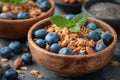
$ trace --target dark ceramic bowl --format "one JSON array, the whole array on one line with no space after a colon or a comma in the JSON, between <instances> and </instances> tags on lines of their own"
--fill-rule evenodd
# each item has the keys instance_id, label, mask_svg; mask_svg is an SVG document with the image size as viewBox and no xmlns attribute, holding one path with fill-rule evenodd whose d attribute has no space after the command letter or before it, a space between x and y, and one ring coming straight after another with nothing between
<instances>
[{"instance_id":1,"label":"dark ceramic bowl","mask_svg":"<svg viewBox=\"0 0 120 80\"><path fill-rule=\"evenodd\" d=\"M82 3L78 3L72 4L64 3L59 0L54 0L57 6L62 10L67 13L71 13L76 14L81 12L81 9Z\"/></svg>"},{"instance_id":2,"label":"dark ceramic bowl","mask_svg":"<svg viewBox=\"0 0 120 80\"><path fill-rule=\"evenodd\" d=\"M110 2L118 4L120 4L120 1L118 0L89 0L89 1L83 4L82 6L82 10L81 11L88 14L88 15L92 17L96 18L98 17L96 17L90 13L88 12L88 8L92 5L99 2ZM100 19L106 22L112 26L116 31L117 32L119 32L120 30L120 19L107 19L103 18L105 19L102 18L97 18L99 19Z\"/></svg>"},{"instance_id":3,"label":"dark ceramic bowl","mask_svg":"<svg viewBox=\"0 0 120 80\"><path fill-rule=\"evenodd\" d=\"M33 39L33 35L34 31L38 29L43 28L51 24L50 22L50 18L45 19L41 21L40 21L32 26L29 31L28 34L28 39L30 50L33 56L38 63L39 64L46 68L47 69L56 73L63 76L77 76L87 74L98 70L105 66L111 59L115 50L115 48L117 41L117 36L115 31L111 26L100 20L93 18L89 17L87 22L91 22L95 21L99 23L103 29L103 30L108 31L113 35L113 42L106 48L105 49L95 53L96 54L90 55L85 55L81 56L75 55L61 55L50 52L44 49L39 47L40 46L37 46Z\"/></svg>"},{"instance_id":4,"label":"dark ceramic bowl","mask_svg":"<svg viewBox=\"0 0 120 80\"><path fill-rule=\"evenodd\" d=\"M46 12L37 17L28 19L18 20L6 20L0 19L0 38L15 39L17 39L26 38L27 36L28 31L31 26L37 22L41 20L49 17L53 15L55 6L54 0L49 0L50 4L51 4L51 8Z\"/></svg>"}]
</instances>

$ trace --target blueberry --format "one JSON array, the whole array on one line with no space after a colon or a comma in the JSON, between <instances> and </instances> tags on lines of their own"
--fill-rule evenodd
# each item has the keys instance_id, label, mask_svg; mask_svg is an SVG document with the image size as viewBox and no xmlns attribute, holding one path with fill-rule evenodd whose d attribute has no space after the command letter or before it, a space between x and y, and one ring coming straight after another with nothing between
<instances>
[{"instance_id":1,"label":"blueberry","mask_svg":"<svg viewBox=\"0 0 120 80\"><path fill-rule=\"evenodd\" d=\"M22 44L18 41L14 41L10 42L11 43L7 46L15 53L19 53L22 49Z\"/></svg>"},{"instance_id":2,"label":"blueberry","mask_svg":"<svg viewBox=\"0 0 120 80\"><path fill-rule=\"evenodd\" d=\"M42 48L45 48L46 46L46 41L42 39L37 39L35 43Z\"/></svg>"},{"instance_id":3,"label":"blueberry","mask_svg":"<svg viewBox=\"0 0 120 80\"><path fill-rule=\"evenodd\" d=\"M44 12L48 11L50 9L51 5L48 1L43 1L43 2L39 4L40 9Z\"/></svg>"},{"instance_id":4,"label":"blueberry","mask_svg":"<svg viewBox=\"0 0 120 80\"><path fill-rule=\"evenodd\" d=\"M61 48L58 53L64 55L72 55L73 54L71 49L66 47L62 48Z\"/></svg>"},{"instance_id":5,"label":"blueberry","mask_svg":"<svg viewBox=\"0 0 120 80\"><path fill-rule=\"evenodd\" d=\"M95 47L95 51L97 52L106 48L106 45L103 43L99 43L101 44L97 44Z\"/></svg>"},{"instance_id":6,"label":"blueberry","mask_svg":"<svg viewBox=\"0 0 120 80\"><path fill-rule=\"evenodd\" d=\"M27 53L23 53L21 57L22 58L24 63L27 64L31 64L32 62L32 56L30 52L25 52Z\"/></svg>"},{"instance_id":7,"label":"blueberry","mask_svg":"<svg viewBox=\"0 0 120 80\"><path fill-rule=\"evenodd\" d=\"M7 13L1 13L0 15L0 19L12 20L11 19L13 18Z\"/></svg>"},{"instance_id":8,"label":"blueberry","mask_svg":"<svg viewBox=\"0 0 120 80\"><path fill-rule=\"evenodd\" d=\"M7 80L17 80L18 76L18 74L15 70L11 69L9 69L4 72L4 76L6 79Z\"/></svg>"},{"instance_id":9,"label":"blueberry","mask_svg":"<svg viewBox=\"0 0 120 80\"><path fill-rule=\"evenodd\" d=\"M30 16L28 12L24 12L22 11L17 14L17 19L26 19L30 18Z\"/></svg>"},{"instance_id":10,"label":"blueberry","mask_svg":"<svg viewBox=\"0 0 120 80\"><path fill-rule=\"evenodd\" d=\"M8 47L4 47L0 49L1 58L2 57L7 58L11 57L12 53L11 49Z\"/></svg>"},{"instance_id":11,"label":"blueberry","mask_svg":"<svg viewBox=\"0 0 120 80\"><path fill-rule=\"evenodd\" d=\"M66 15L66 19L68 20L72 20L75 15L73 14L68 14L70 15Z\"/></svg>"},{"instance_id":12,"label":"blueberry","mask_svg":"<svg viewBox=\"0 0 120 80\"><path fill-rule=\"evenodd\" d=\"M0 13L2 13L2 7L0 7Z\"/></svg>"},{"instance_id":13,"label":"blueberry","mask_svg":"<svg viewBox=\"0 0 120 80\"><path fill-rule=\"evenodd\" d=\"M51 45L50 50L51 52L58 53L58 52L61 48L61 46L57 43L55 43Z\"/></svg>"},{"instance_id":14,"label":"blueberry","mask_svg":"<svg viewBox=\"0 0 120 80\"><path fill-rule=\"evenodd\" d=\"M57 43L59 40L59 35L58 34L54 32L51 32L47 34L45 38L45 41L50 45L54 43Z\"/></svg>"},{"instance_id":15,"label":"blueberry","mask_svg":"<svg viewBox=\"0 0 120 80\"><path fill-rule=\"evenodd\" d=\"M47 1L45 0L37 0L34 2L37 2L39 4L43 2L43 1Z\"/></svg>"},{"instance_id":16,"label":"blueberry","mask_svg":"<svg viewBox=\"0 0 120 80\"><path fill-rule=\"evenodd\" d=\"M113 37L111 33L107 32L106 32L102 34L101 35L101 39L103 39L105 45L107 46L111 44L113 40Z\"/></svg>"},{"instance_id":17,"label":"blueberry","mask_svg":"<svg viewBox=\"0 0 120 80\"><path fill-rule=\"evenodd\" d=\"M94 30L96 31L100 34L102 34L102 32L104 32L101 28L98 28Z\"/></svg>"},{"instance_id":18,"label":"blueberry","mask_svg":"<svg viewBox=\"0 0 120 80\"><path fill-rule=\"evenodd\" d=\"M92 22L88 24L87 27L88 28L92 30L95 30L97 27L95 23Z\"/></svg>"},{"instance_id":19,"label":"blueberry","mask_svg":"<svg viewBox=\"0 0 120 80\"><path fill-rule=\"evenodd\" d=\"M40 30L36 30L34 33L34 37L38 38L39 39L44 39L47 33L45 29L38 29Z\"/></svg>"},{"instance_id":20,"label":"blueberry","mask_svg":"<svg viewBox=\"0 0 120 80\"><path fill-rule=\"evenodd\" d=\"M100 40L100 34L96 31L91 31L90 33L89 31L88 38L90 39L94 39L92 40L96 41Z\"/></svg>"}]
</instances>

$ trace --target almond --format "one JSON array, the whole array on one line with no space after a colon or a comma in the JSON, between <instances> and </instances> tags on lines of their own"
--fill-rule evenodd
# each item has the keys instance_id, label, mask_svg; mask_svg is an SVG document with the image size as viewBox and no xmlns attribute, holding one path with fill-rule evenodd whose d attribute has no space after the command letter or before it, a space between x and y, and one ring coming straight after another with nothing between
<instances>
[{"instance_id":1,"label":"almond","mask_svg":"<svg viewBox=\"0 0 120 80\"><path fill-rule=\"evenodd\" d=\"M95 53L95 51L92 47L88 46L86 46L86 50L89 56L90 55Z\"/></svg>"},{"instance_id":2,"label":"almond","mask_svg":"<svg viewBox=\"0 0 120 80\"><path fill-rule=\"evenodd\" d=\"M14 62L14 68L17 69L21 67L22 66L22 62L23 62L22 58L17 58Z\"/></svg>"}]
</instances>

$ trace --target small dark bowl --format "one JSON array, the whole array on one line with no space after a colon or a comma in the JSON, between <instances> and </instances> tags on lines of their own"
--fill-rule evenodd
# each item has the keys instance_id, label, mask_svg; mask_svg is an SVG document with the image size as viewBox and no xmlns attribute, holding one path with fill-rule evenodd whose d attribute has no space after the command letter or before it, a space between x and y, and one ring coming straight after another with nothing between
<instances>
[{"instance_id":1,"label":"small dark bowl","mask_svg":"<svg viewBox=\"0 0 120 80\"><path fill-rule=\"evenodd\" d=\"M89 1L83 4L82 6L82 10L81 11L88 14L88 15L92 17L96 18L98 17L96 17L90 13L88 12L88 8L92 5L99 2L109 2L113 3L120 4L120 1L118 0L89 0ZM106 22L112 26L116 31L117 32L119 32L120 30L120 19L107 19L103 18L105 19L102 18L97 18L99 19L100 19Z\"/></svg>"},{"instance_id":2,"label":"small dark bowl","mask_svg":"<svg viewBox=\"0 0 120 80\"><path fill-rule=\"evenodd\" d=\"M81 3L70 4L61 2L58 0L54 0L56 4L59 8L62 8L60 9L67 13L72 13L76 14L81 12L81 9L82 3L80 4Z\"/></svg>"}]
</instances>

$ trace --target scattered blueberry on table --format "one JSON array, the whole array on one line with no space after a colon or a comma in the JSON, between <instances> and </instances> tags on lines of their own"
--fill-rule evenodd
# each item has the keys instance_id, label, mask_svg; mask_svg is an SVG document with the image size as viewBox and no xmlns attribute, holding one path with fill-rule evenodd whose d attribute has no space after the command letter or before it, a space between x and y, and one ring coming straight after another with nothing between
<instances>
[{"instance_id":1,"label":"scattered blueberry on table","mask_svg":"<svg viewBox=\"0 0 120 80\"><path fill-rule=\"evenodd\" d=\"M8 47L3 47L0 49L0 53L1 57L6 58L8 58L12 56L12 52L10 48Z\"/></svg>"},{"instance_id":2,"label":"scattered blueberry on table","mask_svg":"<svg viewBox=\"0 0 120 80\"><path fill-rule=\"evenodd\" d=\"M32 62L32 56L30 52L26 52L22 54L21 57L22 58L24 63L27 64L31 64Z\"/></svg>"},{"instance_id":3,"label":"scattered blueberry on table","mask_svg":"<svg viewBox=\"0 0 120 80\"><path fill-rule=\"evenodd\" d=\"M6 80L16 80L18 77L18 72L17 74L16 70L12 69L9 69L4 72L4 77L5 75Z\"/></svg>"},{"instance_id":4,"label":"scattered blueberry on table","mask_svg":"<svg viewBox=\"0 0 120 80\"><path fill-rule=\"evenodd\" d=\"M18 41L14 41L10 42L11 43L7 46L15 53L18 54L22 49L22 43L21 43Z\"/></svg>"}]
</instances>

